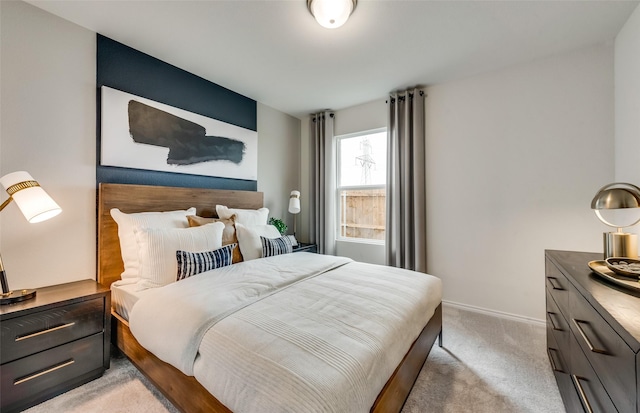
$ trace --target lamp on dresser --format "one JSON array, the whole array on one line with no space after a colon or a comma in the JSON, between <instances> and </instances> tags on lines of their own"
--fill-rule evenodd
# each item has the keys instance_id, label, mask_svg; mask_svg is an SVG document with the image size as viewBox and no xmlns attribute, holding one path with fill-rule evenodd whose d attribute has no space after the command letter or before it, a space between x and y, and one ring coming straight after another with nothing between
<instances>
[{"instance_id":1,"label":"lamp on dresser","mask_svg":"<svg viewBox=\"0 0 640 413\"><path fill-rule=\"evenodd\" d=\"M605 224L612 227L617 228L617 232L607 232L603 233L604 250L604 258L617 257L623 257L634 258L638 257L638 238L637 234L623 232L621 228L637 225L640 221L640 188L632 184L626 183L613 183L604 186L597 193L591 203L591 207L595 212L598 218ZM606 218L603 214L607 214Z\"/></svg>"},{"instance_id":2,"label":"lamp on dresser","mask_svg":"<svg viewBox=\"0 0 640 413\"><path fill-rule=\"evenodd\" d=\"M0 178L0 183L8 193L9 197L0 206L0 212L13 200L29 223L34 223L41 222L51 218L57 215L62 211L58 204L47 194L33 178L30 174L24 171L18 171L7 174ZM0 255L0 281L2 285L2 294L0 298L0 305L3 305L34 298L36 294L36 290L28 290L10 291L1 257Z\"/></svg>"}]
</instances>

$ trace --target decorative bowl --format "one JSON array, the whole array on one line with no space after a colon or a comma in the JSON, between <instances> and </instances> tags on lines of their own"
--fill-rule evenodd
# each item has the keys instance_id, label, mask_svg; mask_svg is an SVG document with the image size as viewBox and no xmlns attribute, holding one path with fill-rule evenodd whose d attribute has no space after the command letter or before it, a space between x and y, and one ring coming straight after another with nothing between
<instances>
[{"instance_id":1,"label":"decorative bowl","mask_svg":"<svg viewBox=\"0 0 640 413\"><path fill-rule=\"evenodd\" d=\"M629 258L621 257L610 257L605 260L607 267L611 270L618 274L630 277L640 277L640 259Z\"/></svg>"}]
</instances>

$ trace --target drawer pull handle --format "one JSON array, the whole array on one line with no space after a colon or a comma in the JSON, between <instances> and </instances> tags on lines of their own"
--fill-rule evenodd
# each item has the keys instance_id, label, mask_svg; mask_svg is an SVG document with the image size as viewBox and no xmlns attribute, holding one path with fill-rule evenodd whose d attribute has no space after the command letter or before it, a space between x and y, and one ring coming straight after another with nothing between
<instances>
[{"instance_id":1,"label":"drawer pull handle","mask_svg":"<svg viewBox=\"0 0 640 413\"><path fill-rule=\"evenodd\" d=\"M41 376L48 374L75 363L76 362L72 359L66 361L47 369L22 378L18 379L14 381L14 385L18 385L24 383Z\"/></svg>"},{"instance_id":2,"label":"drawer pull handle","mask_svg":"<svg viewBox=\"0 0 640 413\"><path fill-rule=\"evenodd\" d=\"M551 285L554 290L564 290L564 288L560 285L559 284L557 278L553 277L547 277Z\"/></svg>"},{"instance_id":3,"label":"drawer pull handle","mask_svg":"<svg viewBox=\"0 0 640 413\"><path fill-rule=\"evenodd\" d=\"M557 314L553 312L547 312L548 316L549 319L553 330L559 331L563 331L563 329L558 327L554 321L553 316L554 316Z\"/></svg>"},{"instance_id":4,"label":"drawer pull handle","mask_svg":"<svg viewBox=\"0 0 640 413\"><path fill-rule=\"evenodd\" d=\"M580 382L582 378L575 375L571 375L572 380L579 394L582 403L585 409L588 413L593 413L593 411L582 386Z\"/></svg>"},{"instance_id":5,"label":"drawer pull handle","mask_svg":"<svg viewBox=\"0 0 640 413\"><path fill-rule=\"evenodd\" d=\"M592 343L587 336L585 332L580 325L580 323L589 323L585 321L573 319L573 321L583 339L586 343L592 353L593 352L608 355L608 351L604 349L596 348Z\"/></svg>"},{"instance_id":6,"label":"drawer pull handle","mask_svg":"<svg viewBox=\"0 0 640 413\"><path fill-rule=\"evenodd\" d=\"M552 367L552 371L566 374L566 372L564 370L557 368L557 364L555 361L554 357L552 356L552 352L556 353L558 351L557 350L552 348L548 348L548 355L551 362Z\"/></svg>"},{"instance_id":7,"label":"drawer pull handle","mask_svg":"<svg viewBox=\"0 0 640 413\"><path fill-rule=\"evenodd\" d=\"M27 334L29 335L20 336L15 338L15 342L17 342L49 333L56 331L73 326L76 323L74 322L70 323L69 323L48 329L36 332L37 333Z\"/></svg>"}]
</instances>

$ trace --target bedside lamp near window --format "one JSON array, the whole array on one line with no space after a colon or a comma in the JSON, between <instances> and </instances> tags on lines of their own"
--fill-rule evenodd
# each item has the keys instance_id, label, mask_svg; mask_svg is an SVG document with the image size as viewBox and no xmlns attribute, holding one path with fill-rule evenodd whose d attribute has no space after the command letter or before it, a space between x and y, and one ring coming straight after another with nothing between
<instances>
[{"instance_id":1,"label":"bedside lamp near window","mask_svg":"<svg viewBox=\"0 0 640 413\"><path fill-rule=\"evenodd\" d=\"M290 196L288 211L289 213L294 214L294 221L293 232L294 238L296 234L296 215L301 212L300 201L300 192L296 190L292 190Z\"/></svg>"},{"instance_id":2,"label":"bedside lamp near window","mask_svg":"<svg viewBox=\"0 0 640 413\"><path fill-rule=\"evenodd\" d=\"M31 176L28 172L18 171L6 175L0 178L0 183L9 194L9 198L0 205L0 212L13 200L27 220L31 223L41 222L51 218L59 214L62 210L58 205L39 185ZM2 305L34 298L36 294L35 290L10 291L5 272L0 255L0 280L2 287L2 294L0 298L0 304Z\"/></svg>"},{"instance_id":3,"label":"bedside lamp near window","mask_svg":"<svg viewBox=\"0 0 640 413\"><path fill-rule=\"evenodd\" d=\"M612 227L617 228L617 232L606 232L603 234L604 248L604 258L617 257L635 258L638 257L638 238L637 234L621 232L623 227L629 227L640 223L640 188L634 185L627 183L612 183L601 188L594 197L591 203L591 207L595 212L598 217L603 223ZM603 216L607 213L607 217Z\"/></svg>"}]
</instances>

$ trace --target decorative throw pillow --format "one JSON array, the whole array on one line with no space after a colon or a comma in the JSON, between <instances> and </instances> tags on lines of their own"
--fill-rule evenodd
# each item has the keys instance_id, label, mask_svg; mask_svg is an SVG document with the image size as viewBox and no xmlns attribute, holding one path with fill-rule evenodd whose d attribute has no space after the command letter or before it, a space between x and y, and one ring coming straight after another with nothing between
<instances>
[{"instance_id":1,"label":"decorative throw pillow","mask_svg":"<svg viewBox=\"0 0 640 413\"><path fill-rule=\"evenodd\" d=\"M279 238L281 233L272 225L259 225L251 227L247 227L240 223L236 223L236 231L239 244L244 260L246 261L263 257L262 256L262 244L260 238L262 236L269 238Z\"/></svg>"},{"instance_id":2,"label":"decorative throw pillow","mask_svg":"<svg viewBox=\"0 0 640 413\"><path fill-rule=\"evenodd\" d=\"M291 240L288 236L284 236L277 238L266 238L261 235L262 251L262 256L267 257L284 254L293 253L293 246Z\"/></svg>"},{"instance_id":3,"label":"decorative throw pillow","mask_svg":"<svg viewBox=\"0 0 640 413\"><path fill-rule=\"evenodd\" d=\"M144 212L127 214L122 212L117 208L110 209L111 216L117 224L122 258L124 265L124 271L121 275L121 279L136 278L139 276L139 271L140 265L138 255L138 247L134 230L137 227L156 228L188 228L189 226L186 216L196 214L196 208L190 208L187 210L183 210L163 212Z\"/></svg>"},{"instance_id":4,"label":"decorative throw pillow","mask_svg":"<svg viewBox=\"0 0 640 413\"><path fill-rule=\"evenodd\" d=\"M216 205L216 212L219 218L224 219L228 219L235 214L235 224L239 223L248 227L252 227L258 225L266 225L268 220L269 210L266 208L261 208L256 210L227 208L226 206L220 205Z\"/></svg>"},{"instance_id":5,"label":"decorative throw pillow","mask_svg":"<svg viewBox=\"0 0 640 413\"><path fill-rule=\"evenodd\" d=\"M198 227L188 228L136 228L136 237L139 249L140 269L140 280L138 285L142 288L149 288L162 286L174 282L178 271L176 257L176 251L204 252L214 250L222 247L222 234L224 227L224 223L218 222Z\"/></svg>"},{"instance_id":6,"label":"decorative throw pillow","mask_svg":"<svg viewBox=\"0 0 640 413\"><path fill-rule=\"evenodd\" d=\"M188 252L180 250L176 251L177 264L178 268L177 273L177 281L181 280L200 273L214 269L232 265L232 250L236 249L237 243L226 245L218 249L205 252Z\"/></svg>"},{"instance_id":7,"label":"decorative throw pillow","mask_svg":"<svg viewBox=\"0 0 640 413\"><path fill-rule=\"evenodd\" d=\"M217 222L221 222L225 224L225 228L222 237L222 246L235 243L238 243L235 226L235 214L228 219L212 218L208 218L192 215L187 216L190 228ZM239 248L233 248L233 264L243 261L243 258Z\"/></svg>"}]
</instances>

